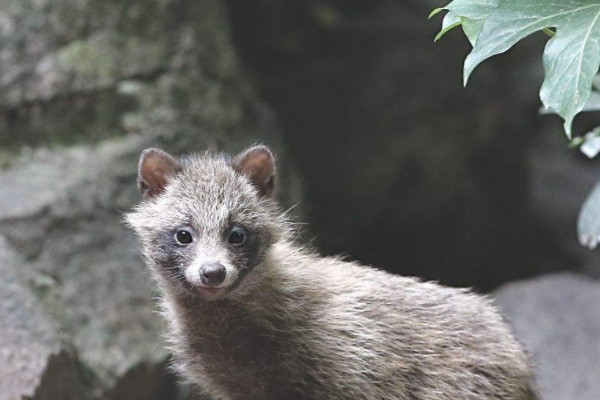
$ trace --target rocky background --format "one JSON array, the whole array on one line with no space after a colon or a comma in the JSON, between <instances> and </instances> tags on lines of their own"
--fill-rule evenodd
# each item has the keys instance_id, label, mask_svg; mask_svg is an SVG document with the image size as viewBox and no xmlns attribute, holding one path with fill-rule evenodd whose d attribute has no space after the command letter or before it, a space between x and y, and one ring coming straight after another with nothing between
<instances>
[{"instance_id":1,"label":"rocky background","mask_svg":"<svg viewBox=\"0 0 600 400\"><path fill-rule=\"evenodd\" d=\"M600 177L600 163L587 161L567 148L558 119L537 115L543 37L533 37L505 56L489 61L476 72L468 88L461 88L461 64L469 45L458 32L446 36L440 44L431 43L439 22L426 22L428 11L441 3L435 1L247 0L3 0L0 14L0 399L180 399L193 397L166 368L169 355L161 338L162 322L154 312L153 288L136 250L136 241L122 224L122 213L139 200L134 177L138 153L147 146L160 146L176 154L209 148L235 152L256 141L274 146L281 162L280 196L283 204L309 223L303 235L324 254L345 253L358 260L397 272L491 292L536 360L545 400L600 399L600 257L576 245L575 218L587 192ZM582 131L591 121L582 117L578 126Z\"/></svg>"}]
</instances>

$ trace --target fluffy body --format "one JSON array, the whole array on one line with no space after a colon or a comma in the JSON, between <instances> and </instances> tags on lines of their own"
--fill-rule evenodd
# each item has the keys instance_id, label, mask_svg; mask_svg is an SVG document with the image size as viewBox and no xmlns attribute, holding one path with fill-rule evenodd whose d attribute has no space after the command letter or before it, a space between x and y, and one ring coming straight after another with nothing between
<instances>
[{"instance_id":1,"label":"fluffy body","mask_svg":"<svg viewBox=\"0 0 600 400\"><path fill-rule=\"evenodd\" d=\"M230 400L274 399L459 400L535 400L527 357L496 309L486 298L468 291L393 275L383 271L334 258L320 257L293 243L287 225L270 197L261 196L248 178L232 167L232 161L225 157L205 154L185 158L178 173L170 178L162 194L142 202L128 217L128 221L140 237L147 263L160 286L163 315L170 324L169 336L178 369L215 399ZM205 295L185 277L200 262L216 259L223 263L237 281L222 295L213 297ZM227 247L223 239L233 224L246 227L253 236L245 249ZM193 248L182 249L169 243L173 230L180 226L191 226L198 235Z\"/></svg>"}]
</instances>

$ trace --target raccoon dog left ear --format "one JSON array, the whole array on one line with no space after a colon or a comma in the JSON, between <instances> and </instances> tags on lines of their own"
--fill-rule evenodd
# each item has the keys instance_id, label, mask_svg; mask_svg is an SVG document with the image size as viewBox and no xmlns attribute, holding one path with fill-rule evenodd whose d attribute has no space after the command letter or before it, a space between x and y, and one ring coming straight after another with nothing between
<instances>
[{"instance_id":1,"label":"raccoon dog left ear","mask_svg":"<svg viewBox=\"0 0 600 400\"><path fill-rule=\"evenodd\" d=\"M235 170L248 178L254 187L258 190L259 196L264 197L269 197L273 194L275 186L275 163L273 155L269 148L263 145L259 145L250 148L236 156L233 160L232 166Z\"/></svg>"},{"instance_id":2,"label":"raccoon dog left ear","mask_svg":"<svg viewBox=\"0 0 600 400\"><path fill-rule=\"evenodd\" d=\"M181 170L181 165L179 161L172 156L162 150L155 148L148 148L141 153L138 170L138 186L142 193L144 198L154 197L161 194L168 182L168 178L174 175Z\"/></svg>"}]
</instances>

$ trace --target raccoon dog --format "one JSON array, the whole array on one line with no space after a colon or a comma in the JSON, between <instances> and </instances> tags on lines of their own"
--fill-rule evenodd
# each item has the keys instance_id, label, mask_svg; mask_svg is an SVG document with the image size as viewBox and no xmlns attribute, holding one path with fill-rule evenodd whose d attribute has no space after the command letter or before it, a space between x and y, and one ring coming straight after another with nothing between
<instances>
[{"instance_id":1,"label":"raccoon dog","mask_svg":"<svg viewBox=\"0 0 600 400\"><path fill-rule=\"evenodd\" d=\"M143 200L126 218L140 239L145 259L160 289L163 315L169 323L169 337L178 370L214 399L233 400L361 400L530 400L536 398L526 355L493 305L486 298L464 289L450 288L412 278L396 276L374 268L314 254L294 242L289 227L273 199L275 184L275 164L272 152L266 146L255 146L234 157L206 153L177 159L158 149L146 149L141 156L138 174Z\"/></svg>"}]
</instances>

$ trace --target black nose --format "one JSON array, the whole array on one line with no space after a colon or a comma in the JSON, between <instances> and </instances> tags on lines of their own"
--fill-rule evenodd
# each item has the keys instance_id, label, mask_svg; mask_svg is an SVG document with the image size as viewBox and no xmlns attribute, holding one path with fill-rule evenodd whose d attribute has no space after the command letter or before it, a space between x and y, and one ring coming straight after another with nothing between
<instances>
[{"instance_id":1,"label":"black nose","mask_svg":"<svg viewBox=\"0 0 600 400\"><path fill-rule=\"evenodd\" d=\"M224 266L219 263L216 262L212 263L207 263L202 266L200 272L200 277L202 283L208 286L216 286L220 284L224 281L226 274L226 270Z\"/></svg>"}]
</instances>

